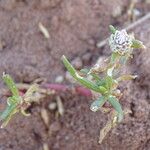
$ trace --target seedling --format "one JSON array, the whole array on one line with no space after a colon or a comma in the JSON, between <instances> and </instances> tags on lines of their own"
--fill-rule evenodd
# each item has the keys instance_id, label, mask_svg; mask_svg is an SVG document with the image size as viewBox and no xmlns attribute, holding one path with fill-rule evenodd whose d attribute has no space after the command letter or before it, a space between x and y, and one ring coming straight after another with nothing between
<instances>
[{"instance_id":1,"label":"seedling","mask_svg":"<svg viewBox=\"0 0 150 150\"><path fill-rule=\"evenodd\" d=\"M17 89L16 85L10 75L4 73L2 79L3 77L3 80L10 90L12 94L12 96L10 97L8 97L7 101L7 105L4 111L2 113L1 111L0 117L0 121L2 121L3 122L1 126L1 128L5 127L13 116L17 113L20 112L24 115L27 116L31 115L27 113L26 114L26 109L30 106L31 102L31 97L34 92L37 91L38 87L36 84L32 85L23 96L20 96L19 90Z\"/></svg>"},{"instance_id":2,"label":"seedling","mask_svg":"<svg viewBox=\"0 0 150 150\"><path fill-rule=\"evenodd\" d=\"M135 39L132 35L128 35L126 31L124 30L119 31L112 26L110 26L111 35L109 39L109 43L112 53L110 57L106 60L105 60L103 64L97 64L90 69L83 69L79 71L75 70L75 69L70 63L65 56L62 56L62 60L65 66L75 80L76 80L82 85L97 93L99 93L99 98L97 99L91 104L90 109L95 112L99 110L100 109L104 112L111 114L111 118L110 119L104 128L101 130L100 135L99 143L101 143L106 135L110 130L112 128L116 126L116 124L122 121L125 113L127 111L123 111L122 107L119 101L122 95L122 94L119 88L120 82L128 80L134 79L138 76L136 75L121 75L119 71L126 63L128 59L132 58L132 53L134 48L145 48L145 47L141 41ZM109 107L105 107L105 105L108 105L109 103Z\"/></svg>"}]
</instances>

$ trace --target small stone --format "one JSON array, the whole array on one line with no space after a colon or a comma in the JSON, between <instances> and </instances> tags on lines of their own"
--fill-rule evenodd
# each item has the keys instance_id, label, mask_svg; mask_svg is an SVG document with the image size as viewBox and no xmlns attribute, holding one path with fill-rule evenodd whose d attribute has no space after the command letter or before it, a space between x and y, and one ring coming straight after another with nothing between
<instances>
[{"instance_id":1,"label":"small stone","mask_svg":"<svg viewBox=\"0 0 150 150\"><path fill-rule=\"evenodd\" d=\"M62 83L64 81L64 77L60 75L61 76L57 76L55 79L55 82L58 83Z\"/></svg>"},{"instance_id":2,"label":"small stone","mask_svg":"<svg viewBox=\"0 0 150 150\"><path fill-rule=\"evenodd\" d=\"M141 16L141 12L137 9L134 9L133 11L134 15L138 17L139 16Z\"/></svg>"},{"instance_id":3,"label":"small stone","mask_svg":"<svg viewBox=\"0 0 150 150\"><path fill-rule=\"evenodd\" d=\"M49 110L55 110L57 106L58 105L54 102L50 103L48 106Z\"/></svg>"},{"instance_id":4,"label":"small stone","mask_svg":"<svg viewBox=\"0 0 150 150\"><path fill-rule=\"evenodd\" d=\"M50 37L50 35L46 27L40 22L39 21L39 26L38 24L39 28L40 32L41 31L45 38L49 39Z\"/></svg>"},{"instance_id":5,"label":"small stone","mask_svg":"<svg viewBox=\"0 0 150 150\"><path fill-rule=\"evenodd\" d=\"M76 57L71 63L76 69L81 69L83 64L81 58L80 57Z\"/></svg>"},{"instance_id":6,"label":"small stone","mask_svg":"<svg viewBox=\"0 0 150 150\"><path fill-rule=\"evenodd\" d=\"M45 125L48 126L50 121L48 113L46 109L44 108L42 108L41 111L41 118L42 118Z\"/></svg>"},{"instance_id":7,"label":"small stone","mask_svg":"<svg viewBox=\"0 0 150 150\"><path fill-rule=\"evenodd\" d=\"M68 141L70 139L69 136L65 136L65 141Z\"/></svg>"},{"instance_id":8,"label":"small stone","mask_svg":"<svg viewBox=\"0 0 150 150\"><path fill-rule=\"evenodd\" d=\"M65 115L64 114L64 107L61 99L58 95L56 98L58 111L61 116Z\"/></svg>"},{"instance_id":9,"label":"small stone","mask_svg":"<svg viewBox=\"0 0 150 150\"><path fill-rule=\"evenodd\" d=\"M92 56L91 53L87 52L89 53L84 54L82 57L83 62L85 63L89 63Z\"/></svg>"},{"instance_id":10,"label":"small stone","mask_svg":"<svg viewBox=\"0 0 150 150\"><path fill-rule=\"evenodd\" d=\"M120 16L122 12L122 10L121 6L118 5L117 8L116 6L112 13L112 16L115 18Z\"/></svg>"},{"instance_id":11,"label":"small stone","mask_svg":"<svg viewBox=\"0 0 150 150\"><path fill-rule=\"evenodd\" d=\"M44 143L43 146L43 150L49 150L48 144L46 143Z\"/></svg>"}]
</instances>

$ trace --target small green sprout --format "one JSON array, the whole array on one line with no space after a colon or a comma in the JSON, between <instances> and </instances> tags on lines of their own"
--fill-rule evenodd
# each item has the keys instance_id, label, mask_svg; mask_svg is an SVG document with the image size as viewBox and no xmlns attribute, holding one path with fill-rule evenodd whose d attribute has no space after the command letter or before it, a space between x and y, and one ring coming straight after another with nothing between
<instances>
[{"instance_id":1,"label":"small green sprout","mask_svg":"<svg viewBox=\"0 0 150 150\"><path fill-rule=\"evenodd\" d=\"M31 103L30 99L32 95L36 90L37 92L38 86L36 84L32 85L23 96L20 96L19 91L16 86L16 85L10 75L3 73L3 77L2 78L5 83L10 90L12 94L12 96L10 97L8 97L7 101L7 105L5 109L0 115L0 119L3 123L2 122L1 128L5 127L13 116L20 111L23 115L28 116L31 114L27 114L25 110L29 107Z\"/></svg>"},{"instance_id":2,"label":"small green sprout","mask_svg":"<svg viewBox=\"0 0 150 150\"><path fill-rule=\"evenodd\" d=\"M90 109L95 112L99 110L99 109L106 110L106 112L112 112L111 123L111 125L106 125L110 128L114 127L115 125L123 120L124 114L125 114L119 101L122 95L121 91L119 89L119 85L121 81L129 80L134 79L138 76L134 75L120 75L119 71L123 65L125 65L128 59L132 57L132 53L134 48L145 48L145 47L141 41L137 40L132 36L127 34L126 30L123 30L119 31L112 26L110 26L111 35L109 39L109 43L112 53L110 57L106 62L105 60L105 65L98 64L94 65L95 66L90 69L83 69L79 71L75 70L75 69L70 63L65 56L62 56L62 60L65 66L70 73L73 77L75 79L82 85L90 89L95 92L99 93L99 98L92 103ZM107 103L112 106L111 107L111 111L107 111L105 107L106 102ZM103 130L101 134L105 135L104 130ZM109 129L105 129L108 130L109 132ZM102 140L99 141L102 142Z\"/></svg>"}]
</instances>

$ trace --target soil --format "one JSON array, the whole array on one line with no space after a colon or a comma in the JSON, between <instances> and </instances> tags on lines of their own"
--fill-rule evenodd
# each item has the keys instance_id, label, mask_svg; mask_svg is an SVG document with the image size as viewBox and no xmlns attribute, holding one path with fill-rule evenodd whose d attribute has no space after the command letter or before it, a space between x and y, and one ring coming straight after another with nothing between
<instances>
[{"instance_id":1,"label":"soil","mask_svg":"<svg viewBox=\"0 0 150 150\"><path fill-rule=\"evenodd\" d=\"M80 57L83 61L83 65L90 65L96 62L97 58L101 56L108 56L107 46L99 49L96 46L97 42L105 39L108 35L108 25L113 24L121 27L129 23L127 12L129 5L129 1L125 0L120 1L106 0L56 0L0 0L0 76L4 72L8 73L14 78L16 82L30 83L39 77L44 78L49 82L53 83L57 75L65 76L65 70L59 58L64 54L71 60ZM65 109L65 114L61 117L54 111L49 111L48 107L49 103L56 100L56 95L50 96L40 101L40 104L34 103L30 109L32 115L29 117L25 117L19 114L16 115L5 129L0 129L0 150L42 150L44 142L48 144L50 150L127 150L146 150L150 149L150 72L150 42L150 27L149 29L150 19L134 29L135 36L144 42L147 47L146 51L135 50L133 59L127 67L127 71L140 76L134 81L121 85L124 91L124 95L121 101L124 107L130 108L133 113L125 117L124 121L111 131L107 137L101 145L98 144L99 131L105 124L108 117L100 112L94 113L89 110L91 99L71 92L71 91L59 93ZM150 4L147 4L143 1L139 1L136 7L140 12L140 17L149 12L150 8ZM41 107L48 110L50 121L49 127L46 127L41 118L40 113ZM47 40L39 30L38 25L40 21L48 30L51 37ZM6 97L1 94L1 108L5 101ZM1 80L0 86L4 87ZM63 82L69 83L67 80ZM118 11L116 13L116 7Z\"/></svg>"}]
</instances>

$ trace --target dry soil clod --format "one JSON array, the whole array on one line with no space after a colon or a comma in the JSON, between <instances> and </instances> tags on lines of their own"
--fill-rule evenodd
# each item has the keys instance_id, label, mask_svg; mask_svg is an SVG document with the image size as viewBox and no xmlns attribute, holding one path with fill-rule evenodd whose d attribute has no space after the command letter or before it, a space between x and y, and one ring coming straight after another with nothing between
<instances>
[{"instance_id":1,"label":"dry soil clod","mask_svg":"<svg viewBox=\"0 0 150 150\"><path fill-rule=\"evenodd\" d=\"M48 107L50 111L53 110L55 110L57 108L57 104L54 102L53 102L49 104Z\"/></svg>"},{"instance_id":2,"label":"dry soil clod","mask_svg":"<svg viewBox=\"0 0 150 150\"><path fill-rule=\"evenodd\" d=\"M44 143L43 146L43 150L49 150L48 144L46 143Z\"/></svg>"},{"instance_id":3,"label":"dry soil clod","mask_svg":"<svg viewBox=\"0 0 150 150\"><path fill-rule=\"evenodd\" d=\"M56 98L56 100L58 109L58 113L62 116L64 115L64 107L61 99L58 95Z\"/></svg>"},{"instance_id":4,"label":"dry soil clod","mask_svg":"<svg viewBox=\"0 0 150 150\"><path fill-rule=\"evenodd\" d=\"M55 79L55 82L58 83L62 83L64 81L64 77L60 75L61 76L57 76Z\"/></svg>"},{"instance_id":5,"label":"dry soil clod","mask_svg":"<svg viewBox=\"0 0 150 150\"><path fill-rule=\"evenodd\" d=\"M39 23L38 27L39 25L39 29L43 34L45 38L49 39L50 37L49 33L46 27L40 22Z\"/></svg>"},{"instance_id":6,"label":"dry soil clod","mask_svg":"<svg viewBox=\"0 0 150 150\"><path fill-rule=\"evenodd\" d=\"M48 112L45 108L42 108L41 111L41 117L44 123L48 128L50 121L49 117Z\"/></svg>"}]
</instances>

